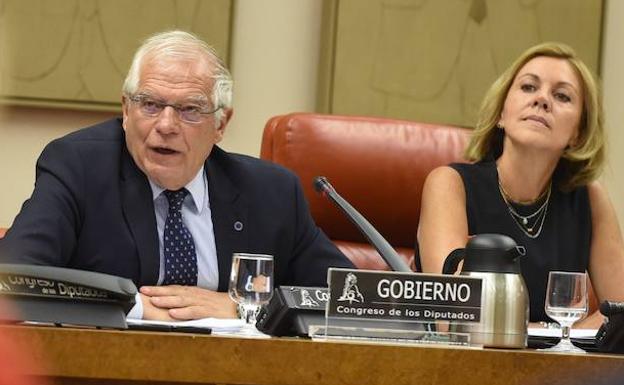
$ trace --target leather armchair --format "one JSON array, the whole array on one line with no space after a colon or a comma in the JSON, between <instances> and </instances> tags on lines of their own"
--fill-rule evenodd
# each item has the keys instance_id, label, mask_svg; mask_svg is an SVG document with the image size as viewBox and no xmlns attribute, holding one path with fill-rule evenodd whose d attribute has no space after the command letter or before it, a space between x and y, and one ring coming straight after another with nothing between
<instances>
[{"instance_id":1,"label":"leather armchair","mask_svg":"<svg viewBox=\"0 0 624 385\"><path fill-rule=\"evenodd\" d=\"M321 175L326 176L340 194L354 206L388 241L414 269L414 252L416 232L419 218L421 191L425 178L433 168L453 162L462 161L462 155L471 130L455 127L381 118L294 113L271 118L265 126L261 149L261 158L280 164L292 170L299 176L313 216L317 224L354 263L360 269L388 269L386 264L350 221L330 202L316 193L313 188L313 177Z\"/></svg>"}]
</instances>

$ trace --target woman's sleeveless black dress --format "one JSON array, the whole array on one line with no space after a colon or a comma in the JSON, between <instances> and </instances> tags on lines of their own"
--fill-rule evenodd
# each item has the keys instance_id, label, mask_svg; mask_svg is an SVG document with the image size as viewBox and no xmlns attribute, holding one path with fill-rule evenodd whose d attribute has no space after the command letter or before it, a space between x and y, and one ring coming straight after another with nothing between
<instances>
[{"instance_id":1,"label":"woman's sleeveless black dress","mask_svg":"<svg viewBox=\"0 0 624 385\"><path fill-rule=\"evenodd\" d=\"M499 233L507 235L526 248L526 255L520 258L522 273L528 289L530 301L530 321L552 321L545 314L544 305L548 276L548 272L555 270L584 272L588 267L592 228L590 206L587 187L583 186L570 192L562 192L553 185L544 223L539 236L532 238L526 235L512 216L499 190L496 164L492 160L473 164L451 164L450 166L459 172L463 180L466 193L466 210L469 234L492 233ZM530 213L538 209L541 201L531 206L522 206L514 205L515 210Z\"/></svg>"}]
</instances>

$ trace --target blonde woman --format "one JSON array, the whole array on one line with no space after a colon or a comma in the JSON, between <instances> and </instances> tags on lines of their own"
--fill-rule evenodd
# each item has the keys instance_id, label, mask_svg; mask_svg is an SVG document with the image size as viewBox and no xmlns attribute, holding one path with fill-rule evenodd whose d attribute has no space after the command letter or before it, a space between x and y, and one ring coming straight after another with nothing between
<instances>
[{"instance_id":1,"label":"blonde woman","mask_svg":"<svg viewBox=\"0 0 624 385\"><path fill-rule=\"evenodd\" d=\"M482 105L478 122L466 153L472 164L453 164L435 169L426 180L422 197L422 209L417 237L423 272L441 272L444 259L453 249L465 246L469 236L481 233L502 233L510 236L526 248L528 254L521 259L522 273L528 287L530 300L530 318L531 322L550 321L543 310L548 272L554 270L588 272L598 300L624 300L624 245L614 210L604 189L596 180L604 163L605 143L600 96L591 73L570 47L557 43L544 43L527 50L496 80L487 93ZM599 327L603 317L597 312L575 325L585 327Z\"/></svg>"}]
</instances>

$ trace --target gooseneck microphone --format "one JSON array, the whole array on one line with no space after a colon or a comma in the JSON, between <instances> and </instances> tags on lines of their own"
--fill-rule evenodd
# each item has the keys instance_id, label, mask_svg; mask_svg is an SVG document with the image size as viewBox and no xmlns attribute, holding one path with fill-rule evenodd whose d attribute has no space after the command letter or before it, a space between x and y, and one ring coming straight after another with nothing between
<instances>
[{"instance_id":1,"label":"gooseneck microphone","mask_svg":"<svg viewBox=\"0 0 624 385\"><path fill-rule=\"evenodd\" d=\"M605 316L611 316L617 314L624 313L624 302L620 302L608 301L604 300L600 305L599 309L601 313Z\"/></svg>"},{"instance_id":2,"label":"gooseneck microphone","mask_svg":"<svg viewBox=\"0 0 624 385\"><path fill-rule=\"evenodd\" d=\"M375 248L392 270L402 272L412 272L412 271L402 257L400 257L392 247L372 225L352 206L343 198L338 194L334 188L324 176L318 176L314 178L314 187L317 192L328 198L342 210L343 212L351 221L364 235L367 239Z\"/></svg>"}]
</instances>

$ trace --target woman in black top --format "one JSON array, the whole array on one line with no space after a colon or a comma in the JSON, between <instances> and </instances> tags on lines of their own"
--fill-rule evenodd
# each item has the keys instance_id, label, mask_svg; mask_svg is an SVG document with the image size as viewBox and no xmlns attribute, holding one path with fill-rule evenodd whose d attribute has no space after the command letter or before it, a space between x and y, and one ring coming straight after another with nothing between
<instances>
[{"instance_id":1,"label":"woman in black top","mask_svg":"<svg viewBox=\"0 0 624 385\"><path fill-rule=\"evenodd\" d=\"M468 236L481 233L500 233L509 235L526 248L528 254L521 259L522 272L529 291L531 321L550 321L543 310L548 273L553 270L588 271L598 299L624 300L624 245L614 210L604 189L596 180L604 163L604 138L601 105L596 84L589 70L569 47L556 43L546 43L531 48L522 54L489 89L482 104L478 122L466 153L472 164L455 164L435 169L428 177L424 186L418 235L419 249L423 272L440 272L445 258L452 249L465 246ZM578 323L585 327L599 327L603 317L597 312Z\"/></svg>"}]
</instances>

